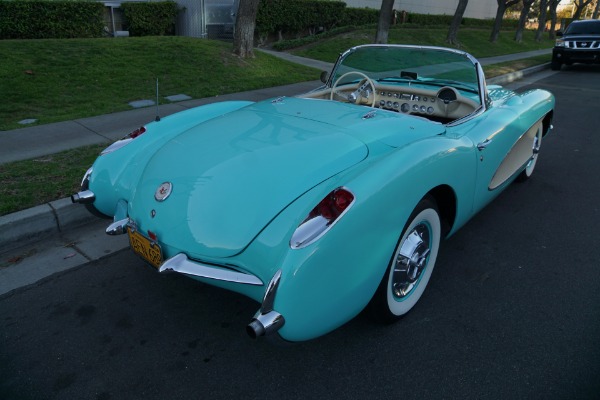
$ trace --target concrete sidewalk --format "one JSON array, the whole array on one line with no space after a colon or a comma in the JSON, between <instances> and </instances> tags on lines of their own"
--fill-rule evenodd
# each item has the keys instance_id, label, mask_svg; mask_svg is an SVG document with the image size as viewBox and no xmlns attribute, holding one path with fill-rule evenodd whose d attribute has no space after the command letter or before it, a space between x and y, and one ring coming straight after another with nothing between
<instances>
[{"instance_id":1,"label":"concrete sidewalk","mask_svg":"<svg viewBox=\"0 0 600 400\"><path fill-rule=\"evenodd\" d=\"M0 295L27 284L33 283L57 271L56 268L33 272L33 265L80 265L128 246L126 237L105 238L104 229L110 222L93 217L83 206L71 204L70 199L61 199L29 209L0 217ZM154 120L156 116L156 107L148 107L118 113L0 132L0 165L9 162L39 157L82 146L99 143L109 144L142 125ZM319 80L201 99L189 100L160 106L159 112L162 117L190 108L219 101L234 100L246 100L257 101L280 96L290 96L304 93L321 85ZM550 53L551 49L480 59L483 66ZM333 64L302 58L289 53L267 52L286 60L329 71ZM547 67L546 65L488 80L488 84L504 85ZM42 251L39 246L45 241Z\"/></svg>"},{"instance_id":2,"label":"concrete sidewalk","mask_svg":"<svg viewBox=\"0 0 600 400\"><path fill-rule=\"evenodd\" d=\"M0 131L0 165L11 162L40 157L78 147L101 143L110 144L143 125L155 120L158 109L154 106L98 116L29 127L7 131ZM164 117L187 109L211 103L230 100L242 100L259 101L273 97L294 95L306 92L319 86L321 81L311 81L294 84L206 98L189 100L161 105L158 110L160 117Z\"/></svg>"}]
</instances>

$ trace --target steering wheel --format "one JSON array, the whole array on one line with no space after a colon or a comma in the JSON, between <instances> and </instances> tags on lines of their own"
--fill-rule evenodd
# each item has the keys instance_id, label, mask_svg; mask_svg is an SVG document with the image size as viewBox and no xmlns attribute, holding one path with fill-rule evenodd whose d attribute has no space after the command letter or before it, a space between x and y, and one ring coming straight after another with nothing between
<instances>
[{"instance_id":1,"label":"steering wheel","mask_svg":"<svg viewBox=\"0 0 600 400\"><path fill-rule=\"evenodd\" d=\"M441 106L446 116L450 116L449 114L455 111L459 108L460 104L458 100L458 94L455 88L449 87L443 87L439 89L436 95L436 98L441 101Z\"/></svg>"},{"instance_id":2,"label":"steering wheel","mask_svg":"<svg viewBox=\"0 0 600 400\"><path fill-rule=\"evenodd\" d=\"M332 87L331 91L330 100L334 100L333 99L334 94L346 99L348 101L354 103L358 102L359 96L362 98L364 92L370 84L373 92L366 97L367 103L372 94L372 98L370 107L375 107L376 100L375 91L375 87L374 83L366 74L356 71L351 71L344 74L338 78ZM345 93L336 91L337 86L342 79L352 74L359 75L364 79L360 83L358 88L353 92L347 96Z\"/></svg>"}]
</instances>

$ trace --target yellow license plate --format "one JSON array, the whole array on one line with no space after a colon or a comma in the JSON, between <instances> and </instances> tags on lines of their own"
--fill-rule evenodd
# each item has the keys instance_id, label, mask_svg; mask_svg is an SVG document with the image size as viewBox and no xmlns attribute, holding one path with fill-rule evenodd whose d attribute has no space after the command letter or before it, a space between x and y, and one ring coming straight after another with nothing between
<instances>
[{"instance_id":1,"label":"yellow license plate","mask_svg":"<svg viewBox=\"0 0 600 400\"><path fill-rule=\"evenodd\" d=\"M128 233L131 249L137 254L153 266L157 268L162 264L163 260L162 252L160 246L157 244L152 242L147 238L142 235L136 231L134 231L130 228L128 228Z\"/></svg>"}]
</instances>

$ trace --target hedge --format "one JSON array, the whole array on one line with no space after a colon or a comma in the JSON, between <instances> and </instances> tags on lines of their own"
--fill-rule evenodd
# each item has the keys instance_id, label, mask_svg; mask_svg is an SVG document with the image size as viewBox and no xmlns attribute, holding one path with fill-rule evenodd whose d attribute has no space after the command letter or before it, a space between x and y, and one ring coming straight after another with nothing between
<instances>
[{"instance_id":1,"label":"hedge","mask_svg":"<svg viewBox=\"0 0 600 400\"><path fill-rule=\"evenodd\" d=\"M424 14L408 13L406 22L421 26L449 26L453 18L453 15L438 15ZM463 18L460 25L467 27L488 28L492 28L494 23L494 19L485 19ZM503 29L512 28L516 28L518 24L518 20L512 19L503 19L502 26Z\"/></svg>"},{"instance_id":2,"label":"hedge","mask_svg":"<svg viewBox=\"0 0 600 400\"><path fill-rule=\"evenodd\" d=\"M102 37L104 24L103 20L104 4L95 2L49 1L0 1L0 39L32 39L55 38L79 38Z\"/></svg>"},{"instance_id":3,"label":"hedge","mask_svg":"<svg viewBox=\"0 0 600 400\"><path fill-rule=\"evenodd\" d=\"M314 34L324 31L326 32L340 27L357 26L376 24L378 20L379 10L367 8L347 8L344 2L338 1L308 0L260 0L256 23L256 30L261 39L274 35L279 35L279 44L273 45L281 50L315 41ZM409 26L449 26L454 16L410 13L405 13L404 22ZM492 28L494 19L485 19L463 18L461 25L465 27ZM518 20L503 20L503 29L516 28ZM402 10L397 10L398 24L400 24ZM283 41L284 34L292 39ZM325 37L321 35L316 39Z\"/></svg>"},{"instance_id":4,"label":"hedge","mask_svg":"<svg viewBox=\"0 0 600 400\"><path fill-rule=\"evenodd\" d=\"M317 33L323 30L327 31L337 27L350 26L359 26L378 23L379 10L368 8L347 8L343 2L337 1L307 0L260 0L256 23L256 30L260 36L279 34L280 40L284 33L294 36ZM449 26L454 15L442 15L406 13L404 23L420 26ZM483 19L463 18L461 25L471 27L492 27L494 19ZM516 20L503 20L503 27L516 27ZM399 20L402 11L397 9L397 15Z\"/></svg>"},{"instance_id":5,"label":"hedge","mask_svg":"<svg viewBox=\"0 0 600 400\"><path fill-rule=\"evenodd\" d=\"M267 35L277 33L298 33L307 32L314 33L322 29L327 30L339 25L346 6L344 2L338 1L298 0L260 0L256 21L256 29L260 35Z\"/></svg>"},{"instance_id":6,"label":"hedge","mask_svg":"<svg viewBox=\"0 0 600 400\"><path fill-rule=\"evenodd\" d=\"M366 8L345 8L340 24L342 26L358 26L372 24L378 22L379 10Z\"/></svg>"},{"instance_id":7,"label":"hedge","mask_svg":"<svg viewBox=\"0 0 600 400\"><path fill-rule=\"evenodd\" d=\"M357 29L357 27L353 26L342 26L344 27L335 28L325 32L296 39L286 40L282 40L277 42L272 45L273 49L278 51L282 51L302 46L319 41L320 40L337 35Z\"/></svg>"},{"instance_id":8,"label":"hedge","mask_svg":"<svg viewBox=\"0 0 600 400\"><path fill-rule=\"evenodd\" d=\"M121 8L128 25L129 32L131 36L154 36L175 35L175 24L178 11L177 4L172 1L164 1L162 2L138 3L122 3Z\"/></svg>"}]
</instances>

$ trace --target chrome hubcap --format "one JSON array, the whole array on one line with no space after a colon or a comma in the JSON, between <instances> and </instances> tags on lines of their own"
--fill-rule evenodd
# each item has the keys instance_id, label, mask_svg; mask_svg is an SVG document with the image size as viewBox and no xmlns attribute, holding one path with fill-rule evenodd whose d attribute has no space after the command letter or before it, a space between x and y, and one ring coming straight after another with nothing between
<instances>
[{"instance_id":1,"label":"chrome hubcap","mask_svg":"<svg viewBox=\"0 0 600 400\"><path fill-rule=\"evenodd\" d=\"M539 128L537 133L535 137L533 138L532 153L531 157L528 163L526 168L526 172L528 176L532 173L536 163L538 154L540 150L541 144L541 128Z\"/></svg>"},{"instance_id":2,"label":"chrome hubcap","mask_svg":"<svg viewBox=\"0 0 600 400\"><path fill-rule=\"evenodd\" d=\"M430 231L428 227L425 223L420 223L412 229L401 246L396 258L392 280L392 289L395 297L402 299L409 295L417 285L419 279L427 265L428 257L430 253Z\"/></svg>"},{"instance_id":3,"label":"chrome hubcap","mask_svg":"<svg viewBox=\"0 0 600 400\"><path fill-rule=\"evenodd\" d=\"M535 156L539 153L540 149L540 142L539 137L537 134L534 139L533 146L533 155Z\"/></svg>"}]
</instances>

